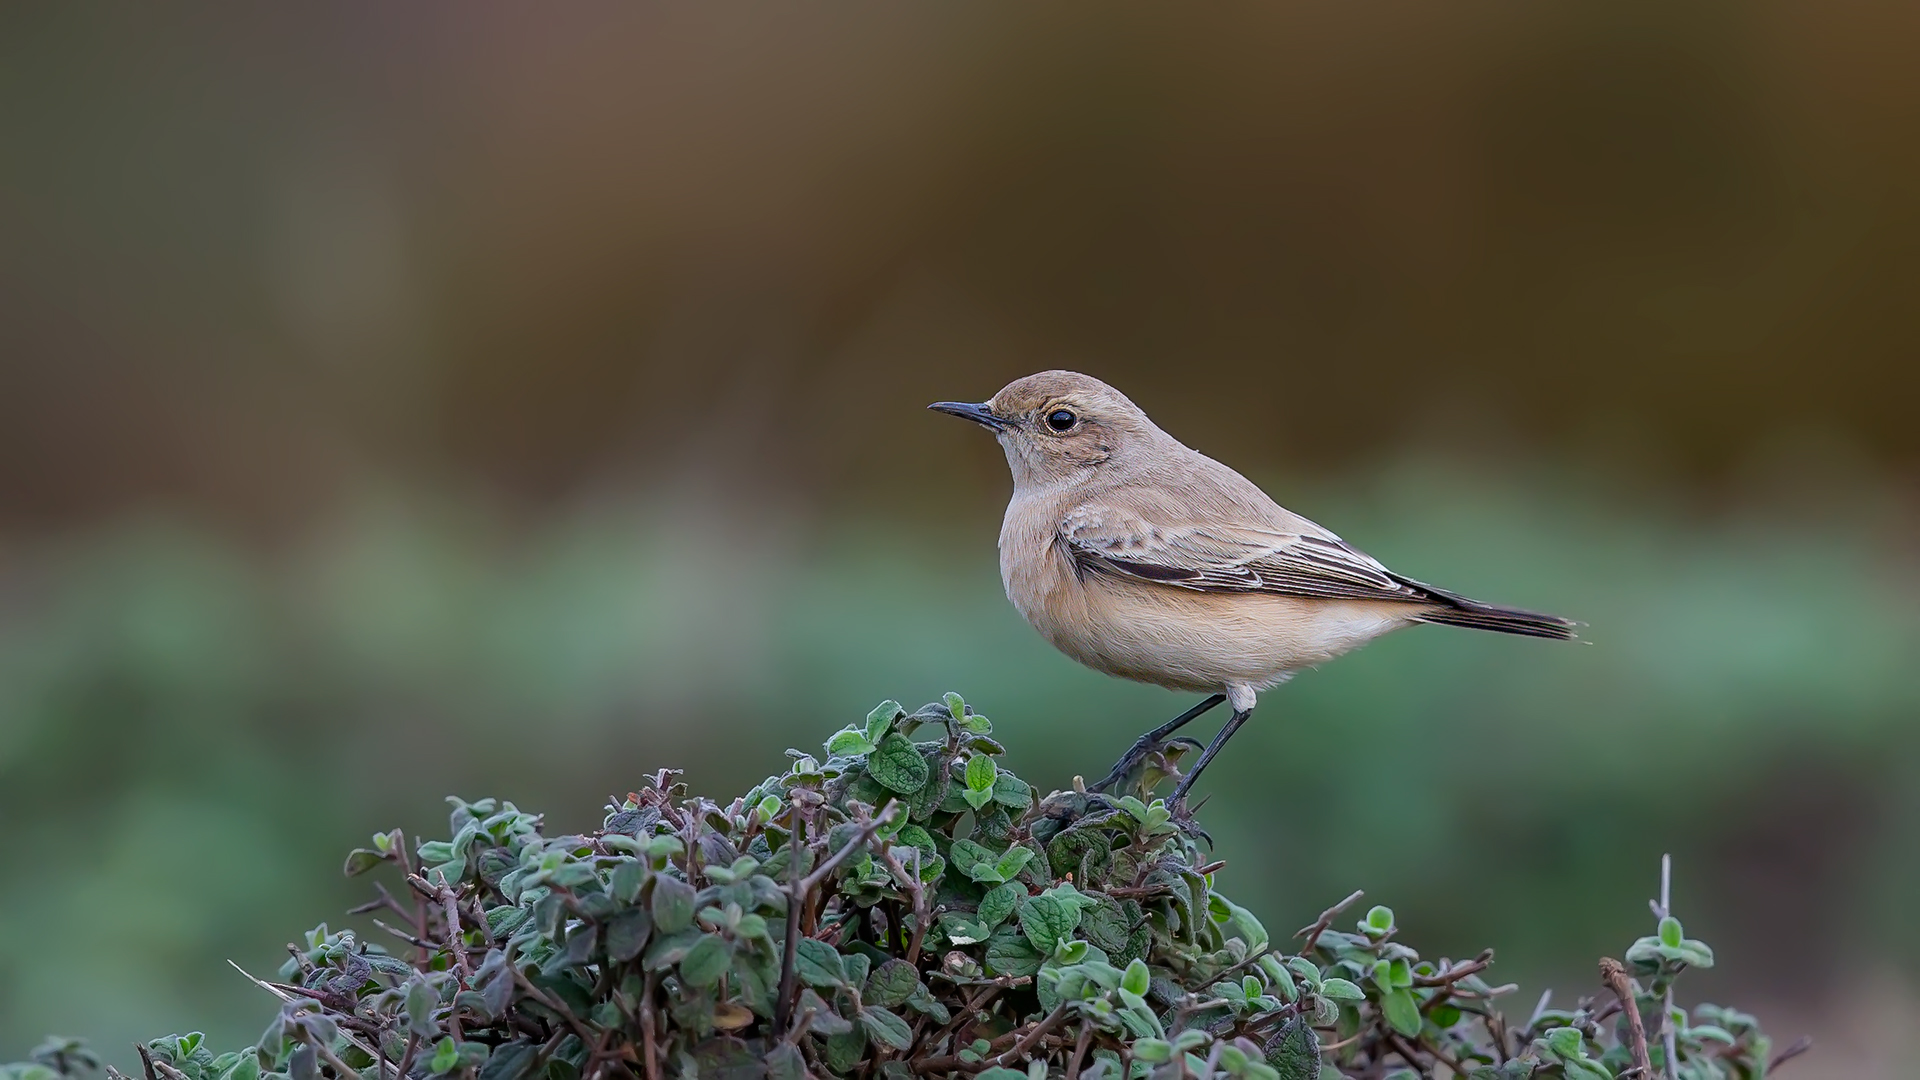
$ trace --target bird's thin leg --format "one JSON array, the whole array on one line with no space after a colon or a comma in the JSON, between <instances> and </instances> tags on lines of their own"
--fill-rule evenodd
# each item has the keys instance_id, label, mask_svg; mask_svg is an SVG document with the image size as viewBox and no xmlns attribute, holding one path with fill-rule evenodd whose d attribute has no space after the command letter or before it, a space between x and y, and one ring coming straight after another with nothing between
<instances>
[{"instance_id":1,"label":"bird's thin leg","mask_svg":"<svg viewBox=\"0 0 1920 1080\"><path fill-rule=\"evenodd\" d=\"M1141 736L1127 753L1123 755L1104 779L1091 786L1090 790L1104 792L1116 784L1136 765L1158 746L1161 742L1184 726L1212 709L1226 700L1226 694L1214 694L1173 719Z\"/></svg>"},{"instance_id":2,"label":"bird's thin leg","mask_svg":"<svg viewBox=\"0 0 1920 1080\"><path fill-rule=\"evenodd\" d=\"M1232 736L1249 719L1252 709L1236 710L1205 750L1194 766L1180 782L1168 803L1169 807L1180 807L1189 790L1209 764Z\"/></svg>"}]
</instances>

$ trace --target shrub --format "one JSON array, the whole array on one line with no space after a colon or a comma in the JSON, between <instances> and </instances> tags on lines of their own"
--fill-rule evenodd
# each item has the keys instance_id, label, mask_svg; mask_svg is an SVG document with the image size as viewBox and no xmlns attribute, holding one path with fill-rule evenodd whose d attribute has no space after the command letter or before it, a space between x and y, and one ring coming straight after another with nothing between
<instances>
[{"instance_id":1,"label":"shrub","mask_svg":"<svg viewBox=\"0 0 1920 1080\"><path fill-rule=\"evenodd\" d=\"M1275 941L1257 918L1212 888L1217 863L1152 793L1178 766L1178 750L1151 757L1117 798L1073 789L1042 797L1004 768L988 721L953 694L910 715L891 701L828 740L825 759L791 750L789 768L724 806L689 794L667 769L611 807L600 832L547 837L538 816L494 800L452 801L451 838L411 845L398 829L347 856L348 875L390 870L402 885L363 906L384 939L318 927L266 988L284 1002L255 1047L217 1055L194 1033L141 1046L149 1080L302 1080L456 1076L473 1080L593 1080L624 1075L746 1078L970 1076L985 1078L1432 1076L1437 1068L1488 1080L1624 1077L1649 1064L1663 1075L1669 1046L1689 1080L1764 1077L1772 1048L1750 1015L1702 1004L1689 1014L1669 1006L1676 976L1714 958L1670 916L1601 971L1614 990L1509 1026L1496 1003L1515 988L1485 981L1491 950L1465 961L1426 960L1399 938L1394 912L1379 905L1337 930L1355 892L1291 938ZM55 1040L3 1080L53 1080L98 1065L81 1047Z\"/></svg>"}]
</instances>

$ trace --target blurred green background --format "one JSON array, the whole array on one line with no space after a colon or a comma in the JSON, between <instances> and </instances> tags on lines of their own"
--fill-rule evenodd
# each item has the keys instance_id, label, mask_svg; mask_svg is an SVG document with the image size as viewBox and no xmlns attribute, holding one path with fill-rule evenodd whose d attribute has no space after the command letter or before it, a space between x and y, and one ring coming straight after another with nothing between
<instances>
[{"instance_id":1,"label":"blurred green background","mask_svg":"<svg viewBox=\"0 0 1920 1080\"><path fill-rule=\"evenodd\" d=\"M1889 1076L1914 1024L1920 890L1920 423L1920 72L1912 62L1920 9L1895 2L1663 4L857 7L818 10L16 5L0 15L0 1060L18 1059L47 1030L88 1036L125 1067L133 1038L202 1027L224 1045L251 1042L273 1004L225 965L273 969L296 933L359 900L339 857L377 828L442 829L441 793L504 795L578 829L650 769L683 765L697 792L729 797L886 696L914 704L955 688L996 721L1022 774L1044 786L1093 772L1187 699L1102 678L1052 653L1000 596L993 544L1007 481L997 447L924 403L984 397L1020 373L1070 365L1117 383L1169 429L1404 572L1478 596L1582 617L1592 644L1568 647L1429 628L1396 636L1273 693L1206 782L1229 891L1285 930L1362 886L1433 952L1501 951L1496 975L1571 998L1594 989L1593 961L1646 932L1660 853L1677 856L1677 910L1722 956L1705 989L1828 1042L1801 1075Z\"/></svg>"}]
</instances>

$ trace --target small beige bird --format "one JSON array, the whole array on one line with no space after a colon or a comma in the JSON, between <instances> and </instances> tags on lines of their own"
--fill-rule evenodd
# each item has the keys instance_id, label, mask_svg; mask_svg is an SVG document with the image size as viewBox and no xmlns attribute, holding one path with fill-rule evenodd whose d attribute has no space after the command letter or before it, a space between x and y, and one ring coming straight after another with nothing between
<instances>
[{"instance_id":1,"label":"small beige bird","mask_svg":"<svg viewBox=\"0 0 1920 1080\"><path fill-rule=\"evenodd\" d=\"M1576 623L1560 617L1484 604L1399 575L1315 523L1285 509L1236 471L1176 441L1115 388L1083 374L1058 369L1020 378L983 403L938 402L929 407L992 429L1005 451L1015 484L998 541L1003 582L1012 604L1048 641L1071 657L1099 671L1172 689L1212 693L1200 704L1141 737L1095 790L1111 787L1181 727L1226 700L1234 713L1178 785L1170 804L1179 811L1195 780L1252 713L1259 692L1400 627L1427 622L1559 640L1572 639Z\"/></svg>"}]
</instances>

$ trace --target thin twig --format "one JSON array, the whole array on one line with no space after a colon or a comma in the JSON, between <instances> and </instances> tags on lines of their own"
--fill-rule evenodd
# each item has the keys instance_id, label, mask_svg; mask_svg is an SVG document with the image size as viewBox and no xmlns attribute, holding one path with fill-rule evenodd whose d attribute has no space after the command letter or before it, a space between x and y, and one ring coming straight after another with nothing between
<instances>
[{"instance_id":1,"label":"thin twig","mask_svg":"<svg viewBox=\"0 0 1920 1080\"><path fill-rule=\"evenodd\" d=\"M1356 890L1348 896L1323 912L1315 922L1297 932L1294 936L1306 939L1299 952L1303 955L1313 949L1322 933L1331 928L1332 922L1343 911L1364 896L1364 890Z\"/></svg>"},{"instance_id":2,"label":"thin twig","mask_svg":"<svg viewBox=\"0 0 1920 1080\"><path fill-rule=\"evenodd\" d=\"M360 1073L347 1065L340 1059L330 1046L318 1040L307 1040L315 1049L316 1053L328 1064L332 1066L340 1080L362 1080Z\"/></svg>"},{"instance_id":3,"label":"thin twig","mask_svg":"<svg viewBox=\"0 0 1920 1080\"><path fill-rule=\"evenodd\" d=\"M653 1005L660 977L658 972L648 973L640 1009L640 1022L643 1034L643 1064L646 1080L660 1080L661 1075L656 1042L656 1024Z\"/></svg>"},{"instance_id":4,"label":"thin twig","mask_svg":"<svg viewBox=\"0 0 1920 1080\"><path fill-rule=\"evenodd\" d=\"M431 943L416 937L410 933L394 927L378 919L372 919L373 924L380 929L416 947L429 950L433 948Z\"/></svg>"},{"instance_id":5,"label":"thin twig","mask_svg":"<svg viewBox=\"0 0 1920 1080\"><path fill-rule=\"evenodd\" d=\"M1011 1048L989 1061L988 1064L1004 1066L1019 1061L1043 1038L1066 1017L1067 1005L1063 1002L1033 1027L1031 1032L1014 1044Z\"/></svg>"},{"instance_id":6,"label":"thin twig","mask_svg":"<svg viewBox=\"0 0 1920 1080\"><path fill-rule=\"evenodd\" d=\"M1672 984L1670 980L1665 993L1662 1021L1663 1039L1665 1055L1665 1070L1669 1080L1678 1080L1677 1057L1677 1031L1671 1017L1674 1011ZM1671 916L1671 854L1663 854L1661 872L1660 919Z\"/></svg>"},{"instance_id":7,"label":"thin twig","mask_svg":"<svg viewBox=\"0 0 1920 1080\"><path fill-rule=\"evenodd\" d=\"M517 965L508 965L517 984L533 999L562 1018L580 1038L583 1044L592 1045L595 1037L572 1012L530 981Z\"/></svg>"},{"instance_id":8,"label":"thin twig","mask_svg":"<svg viewBox=\"0 0 1920 1080\"><path fill-rule=\"evenodd\" d=\"M1413 981L1413 985L1420 987L1446 986L1485 969L1491 964L1494 956L1494 950L1486 949L1473 960L1462 962L1432 976L1416 976Z\"/></svg>"},{"instance_id":9,"label":"thin twig","mask_svg":"<svg viewBox=\"0 0 1920 1080\"><path fill-rule=\"evenodd\" d=\"M1068 1063L1065 1080L1079 1080L1082 1062L1089 1048L1093 1034L1092 1022L1083 1020L1080 1033Z\"/></svg>"},{"instance_id":10,"label":"thin twig","mask_svg":"<svg viewBox=\"0 0 1920 1080\"><path fill-rule=\"evenodd\" d=\"M1774 1056L1767 1065L1769 1075L1785 1063L1813 1049L1814 1041L1811 1036L1802 1035Z\"/></svg>"},{"instance_id":11,"label":"thin twig","mask_svg":"<svg viewBox=\"0 0 1920 1080\"><path fill-rule=\"evenodd\" d=\"M883 853L886 862L897 877L908 882L913 904L912 908L915 924L905 955L905 962L916 965L923 945L925 932L930 918L931 903L919 874L921 856L919 849L915 848L915 867L911 872L899 860L891 849Z\"/></svg>"},{"instance_id":12,"label":"thin twig","mask_svg":"<svg viewBox=\"0 0 1920 1080\"><path fill-rule=\"evenodd\" d=\"M1651 1078L1653 1074L1647 1045L1645 1029L1637 1004L1635 993L1623 967L1619 961L1610 957L1599 960L1599 969L1602 981L1613 992L1625 1011L1628 1019L1633 1063L1642 1076Z\"/></svg>"},{"instance_id":13,"label":"thin twig","mask_svg":"<svg viewBox=\"0 0 1920 1080\"><path fill-rule=\"evenodd\" d=\"M802 858L807 850L807 817L798 799L794 799L790 807L789 872L788 907L781 974L775 1005L773 1033L784 1034L789 1024L797 974L797 942L799 938L802 901ZM654 1075L650 1064L650 1078Z\"/></svg>"},{"instance_id":14,"label":"thin twig","mask_svg":"<svg viewBox=\"0 0 1920 1080\"><path fill-rule=\"evenodd\" d=\"M450 886L442 885L437 889L443 908L449 946L462 986L470 979L472 973L466 952L456 893Z\"/></svg>"},{"instance_id":15,"label":"thin twig","mask_svg":"<svg viewBox=\"0 0 1920 1080\"><path fill-rule=\"evenodd\" d=\"M1522 1033L1530 1033L1541 1017L1548 1008L1552 995L1552 990L1549 988L1543 991Z\"/></svg>"},{"instance_id":16,"label":"thin twig","mask_svg":"<svg viewBox=\"0 0 1920 1080\"><path fill-rule=\"evenodd\" d=\"M857 851L865 847L879 830L892 822L902 808L899 800L890 800L887 806L877 815L863 826L857 836L850 838L844 846L801 882L802 895L810 893L826 880L830 874Z\"/></svg>"}]
</instances>

